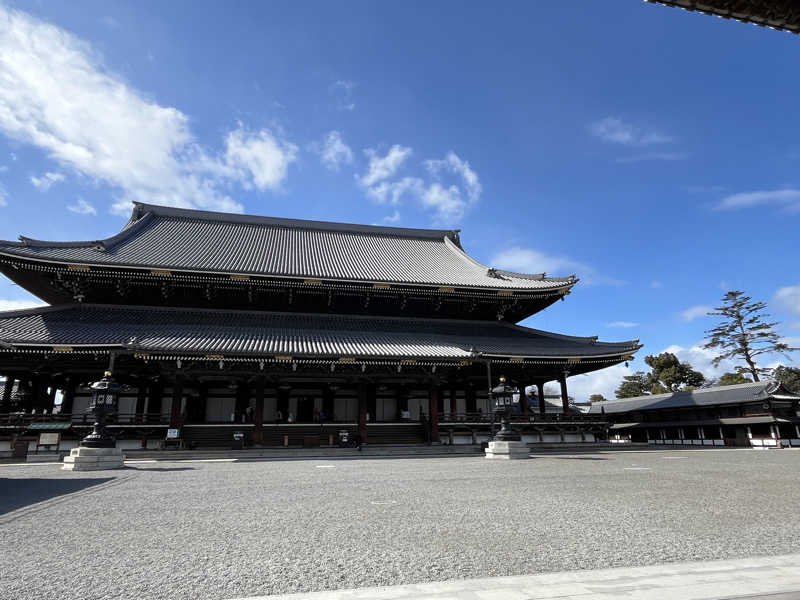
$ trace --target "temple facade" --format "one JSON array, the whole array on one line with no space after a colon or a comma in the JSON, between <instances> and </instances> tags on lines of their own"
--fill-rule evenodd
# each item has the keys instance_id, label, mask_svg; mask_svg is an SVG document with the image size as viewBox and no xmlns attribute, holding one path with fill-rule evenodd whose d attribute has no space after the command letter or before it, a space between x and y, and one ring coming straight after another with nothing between
<instances>
[{"instance_id":1,"label":"temple facade","mask_svg":"<svg viewBox=\"0 0 800 600\"><path fill-rule=\"evenodd\" d=\"M247 444L270 446L333 443L338 431L349 430L368 443L478 443L488 436L493 406L490 390L502 374L519 389L537 392L519 402L514 421L530 442L594 440L605 436L606 420L569 409L568 378L627 361L640 347L638 340L611 343L532 329L515 324L569 295L578 278L516 273L483 266L463 251L458 231L394 228L216 213L135 203L130 220L118 234L103 240L56 242L21 237L17 242L0 242L0 272L50 305L46 307L0 313L0 373L6 380L0 400L0 436L34 436L38 429L62 429L64 440L78 440L90 426L88 385L108 370L126 387L111 426L123 448L150 447L163 443L167 429L178 429L180 444L193 447L229 446L233 429L245 433ZM544 384L558 382L563 408L557 415L545 409Z\"/></svg>"}]
</instances>

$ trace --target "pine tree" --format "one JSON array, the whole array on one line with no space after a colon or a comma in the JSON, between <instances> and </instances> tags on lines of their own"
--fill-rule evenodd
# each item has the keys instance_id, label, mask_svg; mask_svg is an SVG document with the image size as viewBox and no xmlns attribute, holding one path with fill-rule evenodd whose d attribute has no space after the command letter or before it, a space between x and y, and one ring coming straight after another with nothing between
<instances>
[{"instance_id":1,"label":"pine tree","mask_svg":"<svg viewBox=\"0 0 800 600\"><path fill-rule=\"evenodd\" d=\"M746 366L737 365L734 370L738 373L751 375L754 381L760 381L759 375L769 373L770 369L759 367L756 361L760 355L768 353L780 353L785 355L789 352L798 350L781 341L774 329L779 323L767 321L766 303L753 301L741 291L730 291L723 297L722 306L717 307L708 315L724 317L722 321L716 328L706 331L706 337L709 341L705 344L704 349L716 349L721 352L712 361L715 367L723 361L730 359L744 361Z\"/></svg>"}]
</instances>

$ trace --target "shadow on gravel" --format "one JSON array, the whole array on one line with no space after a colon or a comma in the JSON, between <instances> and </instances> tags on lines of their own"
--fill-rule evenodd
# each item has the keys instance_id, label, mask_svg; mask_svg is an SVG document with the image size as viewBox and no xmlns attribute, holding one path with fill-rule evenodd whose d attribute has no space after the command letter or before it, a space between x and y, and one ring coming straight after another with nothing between
<instances>
[{"instance_id":1,"label":"shadow on gravel","mask_svg":"<svg viewBox=\"0 0 800 600\"><path fill-rule=\"evenodd\" d=\"M610 460L606 457L584 456L553 456L548 458L563 460L594 460L592 461Z\"/></svg>"},{"instance_id":2,"label":"shadow on gravel","mask_svg":"<svg viewBox=\"0 0 800 600\"><path fill-rule=\"evenodd\" d=\"M167 472L182 471L195 470L195 467L138 467L126 466L125 468L130 470L145 471Z\"/></svg>"},{"instance_id":3,"label":"shadow on gravel","mask_svg":"<svg viewBox=\"0 0 800 600\"><path fill-rule=\"evenodd\" d=\"M78 492L102 483L110 481L115 477L107 477L103 478L81 479L48 479L40 478L22 479L0 478L0 515L19 509L23 507L59 496Z\"/></svg>"}]
</instances>

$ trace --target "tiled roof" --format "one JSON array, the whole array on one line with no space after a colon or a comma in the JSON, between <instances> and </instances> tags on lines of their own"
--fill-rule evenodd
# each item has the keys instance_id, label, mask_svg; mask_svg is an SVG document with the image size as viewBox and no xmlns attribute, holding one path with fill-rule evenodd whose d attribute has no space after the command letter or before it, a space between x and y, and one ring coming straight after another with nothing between
<instances>
[{"instance_id":1,"label":"tiled roof","mask_svg":"<svg viewBox=\"0 0 800 600\"><path fill-rule=\"evenodd\" d=\"M596 403L591 405L589 412L595 414L603 412L608 413L622 413L640 410L648 410L678 408L696 406L706 406L764 400L779 394L783 397L787 397L800 400L800 396L785 393L777 384L770 382L754 382L750 383L699 389L665 394L642 396Z\"/></svg>"},{"instance_id":2,"label":"tiled roof","mask_svg":"<svg viewBox=\"0 0 800 600\"><path fill-rule=\"evenodd\" d=\"M800 34L800 6L796 0L646 0L646 1L722 17L774 28Z\"/></svg>"},{"instance_id":3,"label":"tiled roof","mask_svg":"<svg viewBox=\"0 0 800 600\"><path fill-rule=\"evenodd\" d=\"M543 357L599 357L635 352L639 347L636 341L616 343L597 342L595 338L582 338L559 335L495 321L468 322L444 319L383 318L383 317L211 310L105 305L64 305L0 313L0 345L85 346L130 344L131 348L146 351L171 353L178 352L241 355L347 356L370 357L469 358L471 347L487 355Z\"/></svg>"},{"instance_id":4,"label":"tiled roof","mask_svg":"<svg viewBox=\"0 0 800 600\"><path fill-rule=\"evenodd\" d=\"M30 259L91 265L289 277L350 281L542 291L570 288L577 281L576 277L552 278L494 270L480 264L466 254L459 245L458 231L395 228L217 213L137 204L129 223L119 234L104 240L76 242L51 242L21 238L20 242L0 241L0 253Z\"/></svg>"}]
</instances>

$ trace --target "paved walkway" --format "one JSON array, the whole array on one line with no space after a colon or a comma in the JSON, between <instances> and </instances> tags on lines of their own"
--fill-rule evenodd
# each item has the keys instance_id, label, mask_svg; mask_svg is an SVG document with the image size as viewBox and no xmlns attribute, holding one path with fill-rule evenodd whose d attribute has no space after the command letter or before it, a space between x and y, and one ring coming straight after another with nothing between
<instances>
[{"instance_id":1,"label":"paved walkway","mask_svg":"<svg viewBox=\"0 0 800 600\"><path fill-rule=\"evenodd\" d=\"M464 580L410 585L355 589L273 596L252 597L245 600L520 600L578 600L616 600L625 599L648 600L729 600L737 599L792 600L800 599L800 553L781 556L718 561L675 563L647 567L621 568L563 572L534 575Z\"/></svg>"}]
</instances>

